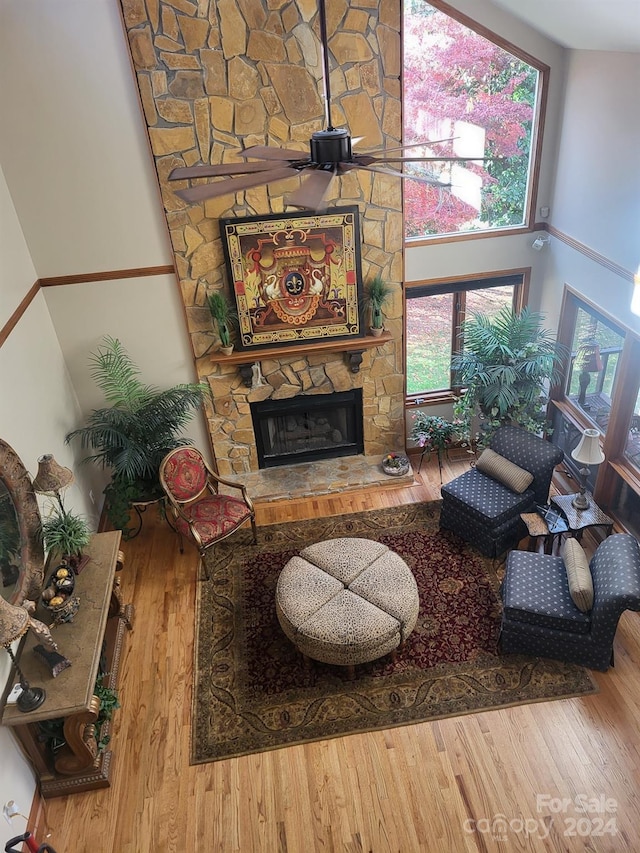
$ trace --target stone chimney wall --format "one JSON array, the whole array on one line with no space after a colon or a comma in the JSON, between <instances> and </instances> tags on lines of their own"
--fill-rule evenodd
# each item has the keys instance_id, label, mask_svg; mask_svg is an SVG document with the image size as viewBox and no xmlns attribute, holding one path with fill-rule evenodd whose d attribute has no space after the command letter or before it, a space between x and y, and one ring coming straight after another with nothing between
<instances>
[{"instance_id":1,"label":"stone chimney wall","mask_svg":"<svg viewBox=\"0 0 640 853\"><path fill-rule=\"evenodd\" d=\"M324 128L323 90L317 2L307 0L120 0L128 40L175 258L175 263L198 375L211 386L214 401L207 414L213 449L219 473L241 473L258 468L249 407L251 400L321 393L363 387L365 454L404 448L402 274L401 180L357 169L337 179L329 204L358 204L362 231L362 269L364 281L379 273L396 288L384 324L393 340L365 352L359 374L350 372L341 353L313 354L313 343L306 354L273 360L266 349L260 361L265 384L250 390L244 386L237 367L210 359L219 346L206 303L207 294L218 288L229 294L218 219L285 211L285 196L298 186L298 177L189 206L173 193L189 184L166 180L173 167L203 163L238 162L241 149L260 143L308 151L310 134ZM401 93L400 0L327 0L333 124L348 127L353 138L362 137L355 150L373 152L401 144Z\"/></svg>"}]
</instances>

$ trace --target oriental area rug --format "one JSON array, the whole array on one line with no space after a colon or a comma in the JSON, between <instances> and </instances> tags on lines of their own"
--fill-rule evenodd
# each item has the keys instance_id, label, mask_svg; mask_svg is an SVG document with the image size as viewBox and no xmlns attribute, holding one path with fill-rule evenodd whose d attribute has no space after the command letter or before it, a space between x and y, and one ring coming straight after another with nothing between
<instances>
[{"instance_id":1,"label":"oriental area rug","mask_svg":"<svg viewBox=\"0 0 640 853\"><path fill-rule=\"evenodd\" d=\"M200 763L317 740L509 706L592 693L597 689L586 669L573 665L512 655L501 657L497 650L500 615L499 579L492 562L438 527L440 504L433 502L258 528L258 545L252 543L250 530L242 530L220 544L206 557L210 580L199 582L191 762ZM356 667L356 678L350 682L345 668L314 662L309 669L282 631L275 612L275 590L279 573L289 559L310 543L346 536L378 540L403 557L415 575L421 599L417 626L393 662L388 657Z\"/></svg>"}]
</instances>

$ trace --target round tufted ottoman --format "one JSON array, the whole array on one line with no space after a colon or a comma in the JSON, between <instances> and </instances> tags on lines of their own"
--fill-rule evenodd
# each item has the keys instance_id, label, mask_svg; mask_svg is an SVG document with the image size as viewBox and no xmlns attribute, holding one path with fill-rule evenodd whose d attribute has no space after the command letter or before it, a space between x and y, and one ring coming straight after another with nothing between
<instances>
[{"instance_id":1,"label":"round tufted ottoman","mask_svg":"<svg viewBox=\"0 0 640 853\"><path fill-rule=\"evenodd\" d=\"M283 631L305 657L349 667L352 676L354 665L374 660L397 649L415 627L419 606L418 590L414 576L405 562L385 545L371 540L355 538L338 538L313 544L288 561L279 577L276 590L276 611Z\"/></svg>"}]
</instances>

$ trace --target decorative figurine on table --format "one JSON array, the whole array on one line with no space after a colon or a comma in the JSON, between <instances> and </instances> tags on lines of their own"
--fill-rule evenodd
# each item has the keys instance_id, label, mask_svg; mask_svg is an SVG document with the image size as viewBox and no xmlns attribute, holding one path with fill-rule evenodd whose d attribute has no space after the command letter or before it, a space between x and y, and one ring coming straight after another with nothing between
<instances>
[{"instance_id":1,"label":"decorative figurine on table","mask_svg":"<svg viewBox=\"0 0 640 853\"><path fill-rule=\"evenodd\" d=\"M57 645L52 636L49 628L46 624L35 618L32 614L35 612L36 606L34 602L26 599L21 606L30 614L29 625L30 629L35 635L40 642L33 649L34 653L45 663L54 677L71 665L71 661L63 655L59 653Z\"/></svg>"}]
</instances>

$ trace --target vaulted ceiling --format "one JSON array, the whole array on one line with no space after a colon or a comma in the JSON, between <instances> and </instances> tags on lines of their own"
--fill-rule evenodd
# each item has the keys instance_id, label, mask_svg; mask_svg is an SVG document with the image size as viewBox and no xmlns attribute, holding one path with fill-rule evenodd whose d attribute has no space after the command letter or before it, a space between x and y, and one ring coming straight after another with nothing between
<instances>
[{"instance_id":1,"label":"vaulted ceiling","mask_svg":"<svg viewBox=\"0 0 640 853\"><path fill-rule=\"evenodd\" d=\"M491 0L494 4L503 8L540 31L545 35L566 47L577 49L612 51L640 52L640 2L636 0L554 0Z\"/></svg>"}]
</instances>

